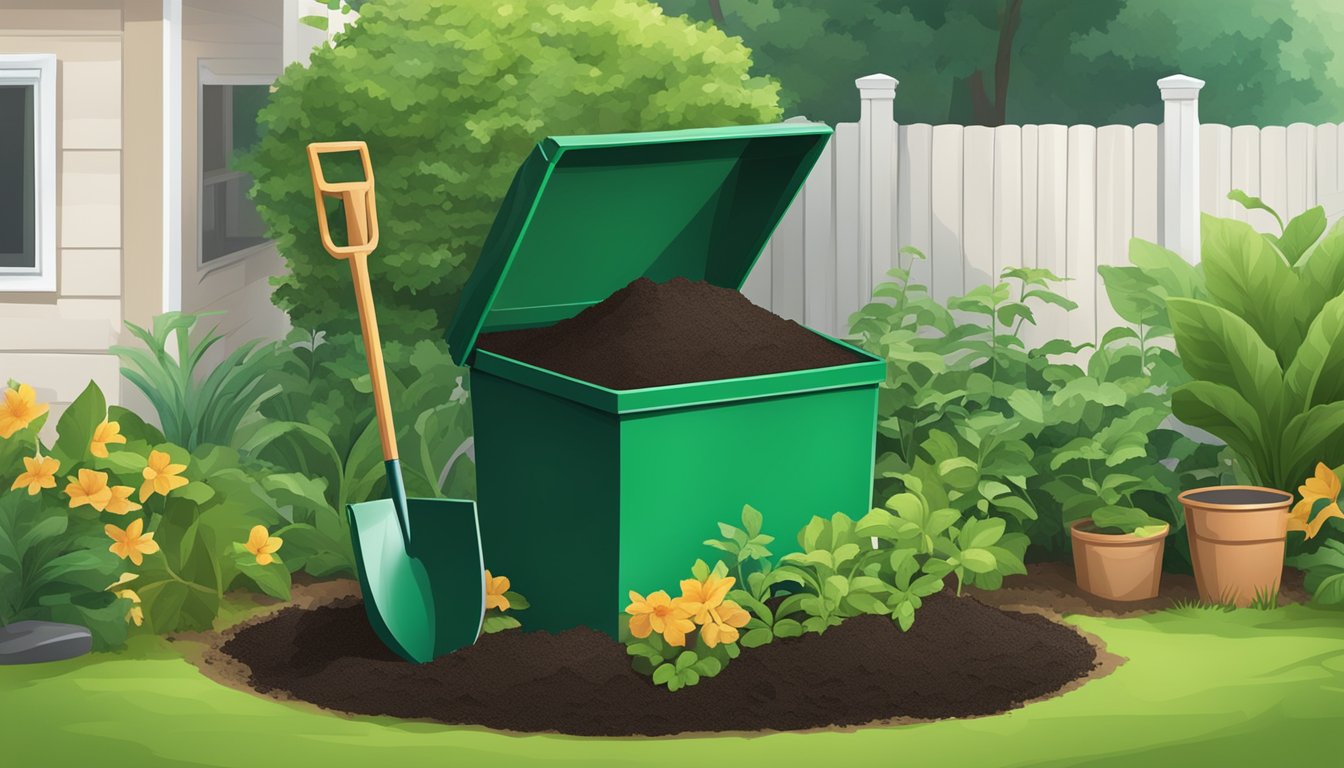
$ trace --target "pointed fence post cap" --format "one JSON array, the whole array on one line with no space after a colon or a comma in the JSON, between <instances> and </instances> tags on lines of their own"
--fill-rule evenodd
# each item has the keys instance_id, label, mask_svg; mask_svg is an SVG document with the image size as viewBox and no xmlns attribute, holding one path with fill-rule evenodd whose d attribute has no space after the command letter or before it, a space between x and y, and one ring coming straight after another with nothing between
<instances>
[{"instance_id":1,"label":"pointed fence post cap","mask_svg":"<svg viewBox=\"0 0 1344 768\"><path fill-rule=\"evenodd\" d=\"M855 79L855 85L859 89L861 98L867 99L878 98L893 98L899 81L895 78L885 74L877 73Z\"/></svg>"},{"instance_id":2,"label":"pointed fence post cap","mask_svg":"<svg viewBox=\"0 0 1344 768\"><path fill-rule=\"evenodd\" d=\"M1182 74L1174 74L1156 81L1161 92L1161 96L1164 101L1177 100L1196 100L1200 91L1205 84L1205 81Z\"/></svg>"}]
</instances>

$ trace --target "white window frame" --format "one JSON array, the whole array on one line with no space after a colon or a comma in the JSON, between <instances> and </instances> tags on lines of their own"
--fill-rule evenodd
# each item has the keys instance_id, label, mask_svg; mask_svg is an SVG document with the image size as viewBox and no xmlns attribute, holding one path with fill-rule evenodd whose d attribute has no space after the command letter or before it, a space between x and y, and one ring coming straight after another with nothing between
<instances>
[{"instance_id":1,"label":"white window frame","mask_svg":"<svg viewBox=\"0 0 1344 768\"><path fill-rule=\"evenodd\" d=\"M257 85L272 86L278 74L236 73L223 73L219 71L231 68L232 60L216 60L200 59L198 63L198 79L196 91L197 109L197 125L195 154L196 168L196 193L197 201L195 214L196 268L202 274L231 265L274 247L274 240L268 240L216 258L208 262L204 260L203 236L204 174L204 90L205 86L228 85Z\"/></svg>"},{"instance_id":2,"label":"white window frame","mask_svg":"<svg viewBox=\"0 0 1344 768\"><path fill-rule=\"evenodd\" d=\"M58 130L56 115L57 59L54 54L0 54L0 85L34 85L34 155L36 166L34 175L35 235L35 267L0 268L0 292L53 292L57 291L56 182L56 149Z\"/></svg>"}]
</instances>

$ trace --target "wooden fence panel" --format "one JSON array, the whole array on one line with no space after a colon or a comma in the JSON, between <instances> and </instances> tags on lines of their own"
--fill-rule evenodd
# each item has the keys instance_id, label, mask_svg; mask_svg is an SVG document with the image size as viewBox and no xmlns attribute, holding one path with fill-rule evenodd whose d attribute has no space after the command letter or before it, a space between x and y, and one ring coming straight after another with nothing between
<instances>
[{"instance_id":1,"label":"wooden fence panel","mask_svg":"<svg viewBox=\"0 0 1344 768\"><path fill-rule=\"evenodd\" d=\"M932 126L927 124L900 125L898 136L898 188L896 204L898 224L898 247L913 246L926 255L925 259L905 259L905 263L911 263L911 282L928 286L932 278L931 265L928 257L932 250L931 184L932 180Z\"/></svg>"},{"instance_id":2,"label":"wooden fence panel","mask_svg":"<svg viewBox=\"0 0 1344 768\"><path fill-rule=\"evenodd\" d=\"M1023 328L1024 341L1033 346L1055 336L1085 344L1122 321L1108 303L1097 266L1127 264L1131 237L1162 243L1165 212L1163 126L1151 124L1133 126L1039 125L987 127L919 124L890 126L890 142L854 123L840 124L804 188L742 289L754 302L828 333L845 335L850 315L871 299L871 286L884 280L886 271L906 245L918 248L929 258L912 262L912 282L928 286L935 299L944 300L995 280L1008 266L1042 267L1069 279L1059 289L1080 305L1071 313L1049 306L1038 309L1038 328ZM1260 197L1288 217L1339 193L1344 185L1344 133L1339 122L1317 126L1299 123L1266 127L1205 124L1199 127L1200 208L1206 213L1247 221L1262 231L1278 231L1271 217L1261 212L1248 213L1225 197L1232 188ZM863 162L878 164L864 173Z\"/></svg>"},{"instance_id":3,"label":"wooden fence panel","mask_svg":"<svg viewBox=\"0 0 1344 768\"><path fill-rule=\"evenodd\" d=\"M961 227L963 203L963 127L958 125L940 125L933 128L932 145L931 217L932 247L930 254L932 278L931 290L934 297L943 300L964 292L965 260Z\"/></svg>"}]
</instances>

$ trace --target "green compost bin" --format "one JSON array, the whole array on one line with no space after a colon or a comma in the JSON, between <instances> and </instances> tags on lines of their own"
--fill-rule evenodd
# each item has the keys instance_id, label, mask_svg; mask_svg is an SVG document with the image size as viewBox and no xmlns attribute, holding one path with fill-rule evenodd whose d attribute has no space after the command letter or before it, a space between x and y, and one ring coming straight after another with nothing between
<instances>
[{"instance_id":1,"label":"green compost bin","mask_svg":"<svg viewBox=\"0 0 1344 768\"><path fill-rule=\"evenodd\" d=\"M696 559L715 559L703 541L717 534L717 522L737 522L746 503L761 511L776 554L796 548L796 533L815 515L862 515L870 508L878 387L885 374L885 362L846 344L862 361L834 367L631 390L611 390L475 347L479 333L550 325L575 314L642 276L660 282L680 276L738 290L816 161L832 132L822 124L778 124L678 131L548 138L539 143L520 168L492 227L447 336L455 360L470 367L481 535L486 568L507 577L532 605L520 618L530 630L558 631L581 624L615 635L629 592L676 591Z\"/></svg>"}]
</instances>

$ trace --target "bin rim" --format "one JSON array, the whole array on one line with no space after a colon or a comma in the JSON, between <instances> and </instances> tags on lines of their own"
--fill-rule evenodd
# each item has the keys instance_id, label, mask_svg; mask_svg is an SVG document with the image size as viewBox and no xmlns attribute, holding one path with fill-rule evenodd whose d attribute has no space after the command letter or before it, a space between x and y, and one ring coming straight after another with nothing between
<instances>
[{"instance_id":1,"label":"bin rim","mask_svg":"<svg viewBox=\"0 0 1344 768\"><path fill-rule=\"evenodd\" d=\"M641 276L660 282L678 276L739 290L833 134L826 124L806 122L629 133L547 137L538 143L519 168L502 203L445 335L454 361L466 366L481 333L547 325L573 316Z\"/></svg>"},{"instance_id":2,"label":"bin rim","mask_svg":"<svg viewBox=\"0 0 1344 768\"><path fill-rule=\"evenodd\" d=\"M886 379L886 361L856 346L809 328L807 330L856 353L861 359L847 364L757 375L625 390L617 390L576 378L484 349L475 351L472 368L472 376L478 371L607 413L620 416L799 394L818 391L875 386Z\"/></svg>"}]
</instances>

